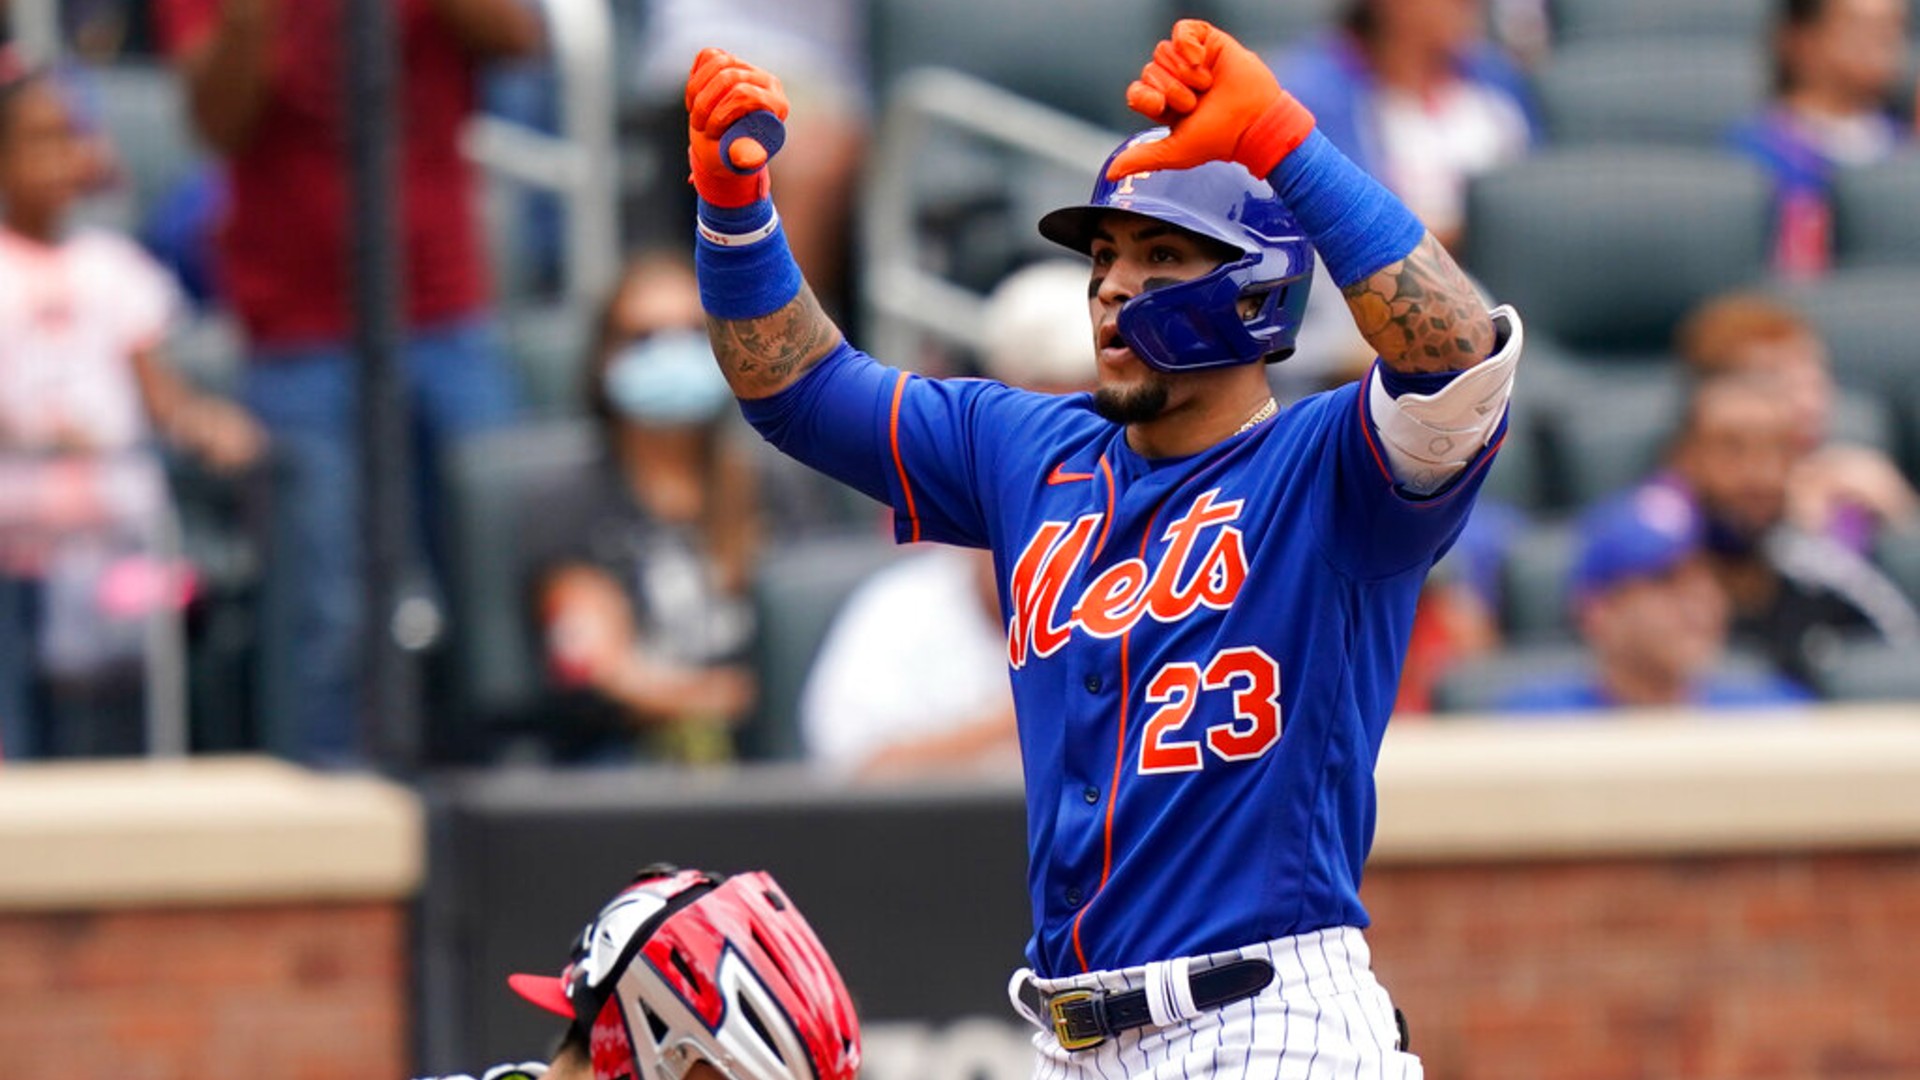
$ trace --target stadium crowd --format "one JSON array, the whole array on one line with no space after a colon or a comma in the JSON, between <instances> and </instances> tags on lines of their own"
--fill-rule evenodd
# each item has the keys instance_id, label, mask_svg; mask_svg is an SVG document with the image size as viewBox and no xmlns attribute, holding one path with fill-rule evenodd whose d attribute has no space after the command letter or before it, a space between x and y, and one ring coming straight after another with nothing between
<instances>
[{"instance_id":1,"label":"stadium crowd","mask_svg":"<svg viewBox=\"0 0 1920 1080\"><path fill-rule=\"evenodd\" d=\"M1334 142L1406 200L1492 294L1527 313L1530 344L1505 445L1476 515L1425 591L1398 702L1406 718L1466 711L1536 718L1631 706L1743 707L1920 694L1920 316L1920 159L1912 156L1920 43L1906 0L1207 0L1127 0L1102 13L1155 35L1177 14L1205 15L1262 50ZM693 236L677 85L696 48L717 44L783 72L795 107L773 185L799 261L858 340L870 324L855 229L900 71L942 61L1099 125L1121 125L1120 88L1033 84L991 36L1071 34L1072 5L1019 5L1030 26L980 25L971 44L935 33L966 0L615 0L624 268L606 295L575 295L550 265L561 243L553 207L517 199L465 156L462 128L485 110L551 125L555 48L533 0L398 0L407 373L416 433L416 572L435 617L418 642L430 760L681 761L810 757L849 773L1013 766L990 568L959 552L891 552L878 510L774 457L743 427L711 359L686 254ZM268 749L322 767L368 766L355 656L364 639L349 291L341 0L100 0L65 5L69 60L37 66L10 49L0 69L0 753L9 758L142 752L152 664L182 664L195 750ZM911 181L920 262L984 302L973 341L929 339L909 366L1073 393L1092 361L1078 271L1046 264L1008 153L958 139ZM1271 371L1283 400L1350 378L1369 360L1323 275L1300 357Z\"/></svg>"}]
</instances>

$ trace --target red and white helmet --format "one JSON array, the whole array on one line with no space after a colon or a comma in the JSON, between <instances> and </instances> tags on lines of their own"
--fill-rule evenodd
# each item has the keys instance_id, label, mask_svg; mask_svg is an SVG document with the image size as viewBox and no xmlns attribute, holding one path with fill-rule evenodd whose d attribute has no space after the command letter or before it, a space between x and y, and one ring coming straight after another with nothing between
<instances>
[{"instance_id":1,"label":"red and white helmet","mask_svg":"<svg viewBox=\"0 0 1920 1080\"><path fill-rule=\"evenodd\" d=\"M730 1080L853 1080L861 1060L857 1017L844 983L810 926L766 872L731 876L653 866L607 904L585 930L560 978L518 974L508 983L526 999L579 1023L588 1023L595 1080L681 1080L695 1061L705 1061Z\"/></svg>"}]
</instances>

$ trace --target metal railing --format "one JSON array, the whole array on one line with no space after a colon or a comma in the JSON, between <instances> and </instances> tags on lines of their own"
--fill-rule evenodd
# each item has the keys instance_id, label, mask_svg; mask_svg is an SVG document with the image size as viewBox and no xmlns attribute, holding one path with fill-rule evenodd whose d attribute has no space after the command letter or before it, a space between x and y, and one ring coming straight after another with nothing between
<instances>
[{"instance_id":1,"label":"metal railing","mask_svg":"<svg viewBox=\"0 0 1920 1080\"><path fill-rule=\"evenodd\" d=\"M551 59L559 88L561 132L556 135L498 117L482 116L471 122L465 148L472 159L499 178L560 195L565 205L565 291L576 300L597 299L615 280L621 257L618 207L616 91L614 69L614 28L608 0L538 0L547 24Z\"/></svg>"},{"instance_id":2,"label":"metal railing","mask_svg":"<svg viewBox=\"0 0 1920 1080\"><path fill-rule=\"evenodd\" d=\"M982 296L922 265L916 256L916 225L921 209L914 167L935 140L959 134L1040 162L1078 171L1090 179L1121 136L958 71L928 67L902 75L891 92L868 171L859 231L864 270L860 290L872 354L897 363L909 363L927 339L971 348L979 346Z\"/></svg>"}]
</instances>

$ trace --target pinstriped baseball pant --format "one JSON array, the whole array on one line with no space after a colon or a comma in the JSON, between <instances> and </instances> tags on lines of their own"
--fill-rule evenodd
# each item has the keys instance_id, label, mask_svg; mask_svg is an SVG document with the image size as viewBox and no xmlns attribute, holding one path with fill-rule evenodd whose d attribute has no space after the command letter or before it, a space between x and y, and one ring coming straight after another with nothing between
<instances>
[{"instance_id":1,"label":"pinstriped baseball pant","mask_svg":"<svg viewBox=\"0 0 1920 1080\"><path fill-rule=\"evenodd\" d=\"M1423 1080L1419 1058L1396 1049L1397 1027L1389 997L1370 972L1370 951L1359 929L1343 927L1283 938L1192 960L1195 971L1238 959L1259 958L1274 964L1275 980L1259 994L1162 1026L1135 1027L1094 1048L1073 1052L1062 1049L1044 1018L1032 1017L1015 996L1015 1009L1042 1029L1032 1038L1039 1055L1033 1080ZM1148 985L1148 968L1138 967L1057 979L1033 979L1044 995L1071 989L1131 990Z\"/></svg>"}]
</instances>

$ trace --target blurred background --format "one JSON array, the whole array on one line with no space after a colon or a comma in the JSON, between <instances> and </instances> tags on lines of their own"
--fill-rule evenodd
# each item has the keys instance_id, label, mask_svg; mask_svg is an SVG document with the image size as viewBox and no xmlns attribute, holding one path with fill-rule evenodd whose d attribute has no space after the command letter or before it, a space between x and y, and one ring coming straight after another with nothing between
<instances>
[{"instance_id":1,"label":"blurred background","mask_svg":"<svg viewBox=\"0 0 1920 1080\"><path fill-rule=\"evenodd\" d=\"M1431 1076L1918 1076L1920 869L1920 477L1920 23L1905 0L7 0L0 70L0 1049L34 1076L418 1075L543 1054L554 1033L502 990L506 970L558 968L570 936L632 868L663 858L725 870L771 867L814 917L870 1018L872 1076L1025 1077L1024 1039L998 994L1026 936L1018 766L990 563L963 552L894 547L883 510L773 455L741 423L711 361L693 276L681 80L694 52L716 43L781 75L794 106L773 189L798 261L853 341L894 365L1070 393L1091 377L1083 270L1037 236L1040 212L1084 197L1095 168L1133 122L1122 91L1177 16L1208 17L1260 51L1338 145L1411 204L1492 298L1523 313L1528 346L1504 443L1472 522L1423 594L1382 777L1381 866L1368 878L1382 975L1407 1007ZM1355 378L1371 360L1323 273L1296 358L1268 370L1282 402Z\"/></svg>"}]
</instances>

